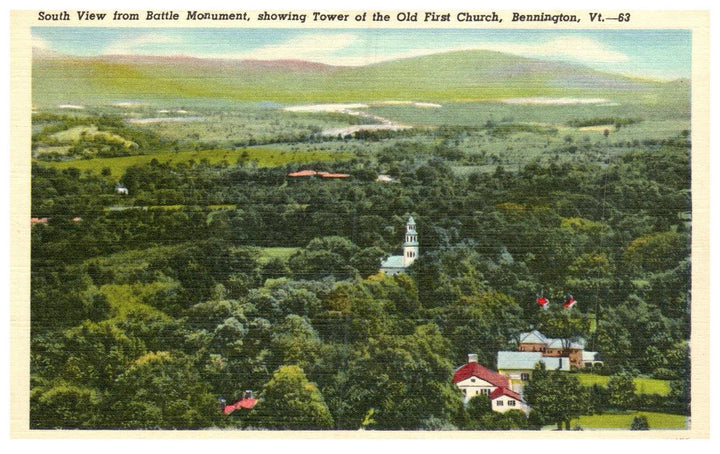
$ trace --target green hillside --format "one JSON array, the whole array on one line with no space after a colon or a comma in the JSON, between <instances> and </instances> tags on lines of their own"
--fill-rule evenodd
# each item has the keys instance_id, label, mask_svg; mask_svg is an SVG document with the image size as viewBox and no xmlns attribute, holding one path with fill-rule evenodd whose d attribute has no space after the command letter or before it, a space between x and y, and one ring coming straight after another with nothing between
<instances>
[{"instance_id":1,"label":"green hillside","mask_svg":"<svg viewBox=\"0 0 720 454\"><path fill-rule=\"evenodd\" d=\"M93 58L37 57L33 64L33 102L40 106L62 103L88 104L140 99L144 101L183 98L218 98L241 101L314 102L342 102L384 100L449 101L471 101L533 96L620 98L630 94L636 99L654 103L669 97L687 98L690 93L686 84L654 82L599 72L581 66L530 59L491 51L460 51L399 60L360 67L335 67L304 62L259 62L150 57L99 57Z\"/></svg>"}]
</instances>

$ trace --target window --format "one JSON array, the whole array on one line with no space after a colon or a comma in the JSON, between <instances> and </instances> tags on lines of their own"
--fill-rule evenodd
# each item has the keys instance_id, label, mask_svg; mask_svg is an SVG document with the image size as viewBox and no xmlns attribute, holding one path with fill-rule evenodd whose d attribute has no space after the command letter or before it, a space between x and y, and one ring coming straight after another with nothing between
<instances>
[{"instance_id":1,"label":"window","mask_svg":"<svg viewBox=\"0 0 720 454\"><path fill-rule=\"evenodd\" d=\"M474 382L472 383L476 382L476 379L475 378L471 378L471 382Z\"/></svg>"},{"instance_id":2,"label":"window","mask_svg":"<svg viewBox=\"0 0 720 454\"><path fill-rule=\"evenodd\" d=\"M501 407L499 406L503 406L503 402L502 400L498 400L496 403L496 406Z\"/></svg>"},{"instance_id":3,"label":"window","mask_svg":"<svg viewBox=\"0 0 720 454\"><path fill-rule=\"evenodd\" d=\"M521 373L521 380L524 381L528 381L529 379L529 373Z\"/></svg>"},{"instance_id":4,"label":"window","mask_svg":"<svg viewBox=\"0 0 720 454\"><path fill-rule=\"evenodd\" d=\"M508 406L510 406L514 407L516 403L516 401L514 400L509 400L508 402Z\"/></svg>"}]
</instances>

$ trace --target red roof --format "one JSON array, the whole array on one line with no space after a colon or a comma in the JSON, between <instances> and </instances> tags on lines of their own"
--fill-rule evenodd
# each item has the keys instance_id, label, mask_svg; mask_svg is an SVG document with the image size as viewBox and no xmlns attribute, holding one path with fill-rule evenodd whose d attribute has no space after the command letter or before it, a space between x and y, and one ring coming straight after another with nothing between
<instances>
[{"instance_id":1,"label":"red roof","mask_svg":"<svg viewBox=\"0 0 720 454\"><path fill-rule=\"evenodd\" d=\"M238 409L242 408L247 409L251 409L254 407L258 400L254 398L244 398L234 404L226 405L223 410L223 414L227 415Z\"/></svg>"},{"instance_id":2,"label":"red roof","mask_svg":"<svg viewBox=\"0 0 720 454\"><path fill-rule=\"evenodd\" d=\"M318 173L317 172L313 170L304 170L300 171L287 174L288 177L299 177L314 176Z\"/></svg>"},{"instance_id":3,"label":"red roof","mask_svg":"<svg viewBox=\"0 0 720 454\"><path fill-rule=\"evenodd\" d=\"M522 401L522 397L517 393L507 388L501 388L499 387L492 392L489 396L490 400L493 400L503 395L513 398L517 400Z\"/></svg>"},{"instance_id":4,"label":"red roof","mask_svg":"<svg viewBox=\"0 0 720 454\"><path fill-rule=\"evenodd\" d=\"M476 377L486 381L491 384L500 388L505 388L509 386L509 378L483 366L476 362L469 362L456 371L453 378L453 385L470 377Z\"/></svg>"},{"instance_id":5,"label":"red roof","mask_svg":"<svg viewBox=\"0 0 720 454\"><path fill-rule=\"evenodd\" d=\"M347 178L351 176L349 174L335 173L323 172L319 172L318 175L319 175L323 178Z\"/></svg>"}]
</instances>

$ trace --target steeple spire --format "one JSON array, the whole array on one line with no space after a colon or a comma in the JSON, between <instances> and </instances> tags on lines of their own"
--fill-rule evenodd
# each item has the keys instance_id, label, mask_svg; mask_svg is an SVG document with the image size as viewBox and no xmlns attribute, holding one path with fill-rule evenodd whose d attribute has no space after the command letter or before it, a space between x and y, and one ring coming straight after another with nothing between
<instances>
[{"instance_id":1,"label":"steeple spire","mask_svg":"<svg viewBox=\"0 0 720 454\"><path fill-rule=\"evenodd\" d=\"M403 266L406 267L410 266L415 260L418 257L419 251L418 235L415 229L416 225L412 216L410 216L406 224L405 241L403 245Z\"/></svg>"}]
</instances>

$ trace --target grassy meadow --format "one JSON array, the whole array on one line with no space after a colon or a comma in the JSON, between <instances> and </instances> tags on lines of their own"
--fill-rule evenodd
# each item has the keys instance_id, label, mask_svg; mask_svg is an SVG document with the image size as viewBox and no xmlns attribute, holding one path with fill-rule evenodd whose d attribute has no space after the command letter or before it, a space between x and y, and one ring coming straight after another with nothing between
<instances>
[{"instance_id":1,"label":"grassy meadow","mask_svg":"<svg viewBox=\"0 0 720 454\"><path fill-rule=\"evenodd\" d=\"M650 430L683 430L688 428L688 418L683 415L678 415L663 413L641 411L643 412L634 412L613 414L609 413L598 415L584 415L571 421L571 427L578 425L584 429L629 429L634 418L638 416L646 416Z\"/></svg>"},{"instance_id":2,"label":"grassy meadow","mask_svg":"<svg viewBox=\"0 0 720 454\"><path fill-rule=\"evenodd\" d=\"M177 152L170 152L122 157L102 158L69 161L45 162L43 164L59 169L73 168L98 174L107 168L113 177L121 177L128 167L148 164L153 160L171 165L198 163L205 161L212 165L224 163L229 166L243 161L249 165L255 164L260 167L267 167L280 166L291 163L330 162L347 159L353 156L348 152L304 151L279 150L273 147L258 147L233 150L208 150Z\"/></svg>"}]
</instances>

